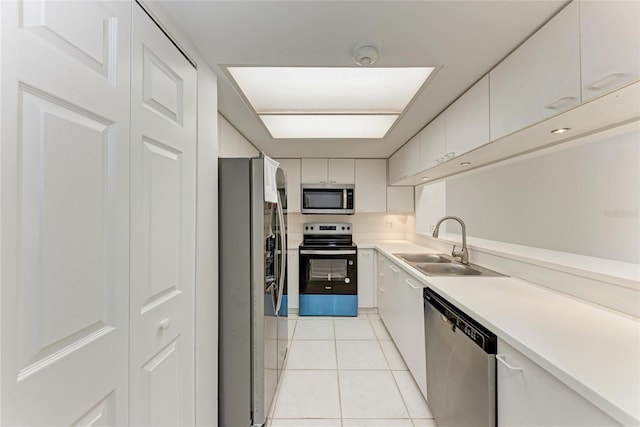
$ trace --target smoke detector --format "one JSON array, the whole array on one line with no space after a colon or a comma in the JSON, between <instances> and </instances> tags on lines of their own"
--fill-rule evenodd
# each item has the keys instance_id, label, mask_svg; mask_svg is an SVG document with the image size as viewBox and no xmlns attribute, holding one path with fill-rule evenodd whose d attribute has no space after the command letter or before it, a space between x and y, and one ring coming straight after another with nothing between
<instances>
[{"instance_id":1,"label":"smoke detector","mask_svg":"<svg viewBox=\"0 0 640 427\"><path fill-rule=\"evenodd\" d=\"M361 66L369 66L373 64L377 61L378 57L378 49L374 45L368 44L366 45L360 45L355 48L353 52L353 58L355 63Z\"/></svg>"}]
</instances>

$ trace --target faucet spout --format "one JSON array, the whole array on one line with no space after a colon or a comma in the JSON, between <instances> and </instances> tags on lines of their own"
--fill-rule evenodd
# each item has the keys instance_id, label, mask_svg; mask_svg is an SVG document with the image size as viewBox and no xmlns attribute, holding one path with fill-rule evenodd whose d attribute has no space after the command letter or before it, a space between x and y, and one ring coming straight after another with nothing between
<instances>
[{"instance_id":1,"label":"faucet spout","mask_svg":"<svg viewBox=\"0 0 640 427\"><path fill-rule=\"evenodd\" d=\"M457 221L461 225L462 231L462 251L456 251L456 247L454 244L452 252L452 256L457 259L463 264L469 264L467 247L466 240L466 226L462 219L458 217L454 216L445 216L438 221L433 232L433 237L438 239L439 233L439 227L444 221L449 219Z\"/></svg>"}]
</instances>

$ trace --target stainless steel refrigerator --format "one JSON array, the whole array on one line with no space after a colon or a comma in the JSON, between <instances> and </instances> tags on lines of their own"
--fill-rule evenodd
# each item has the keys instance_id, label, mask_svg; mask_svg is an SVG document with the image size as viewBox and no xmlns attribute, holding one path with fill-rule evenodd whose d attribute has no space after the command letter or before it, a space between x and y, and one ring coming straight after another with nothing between
<instances>
[{"instance_id":1,"label":"stainless steel refrigerator","mask_svg":"<svg viewBox=\"0 0 640 427\"><path fill-rule=\"evenodd\" d=\"M274 398L277 385L282 376L288 341L287 314L281 302L287 278L286 255L287 230L286 205L286 178L281 168L277 169L276 178L278 203L265 203L265 159L228 158L219 160L219 318L220 322L219 341L219 425L227 427L261 426L265 423Z\"/></svg>"}]
</instances>

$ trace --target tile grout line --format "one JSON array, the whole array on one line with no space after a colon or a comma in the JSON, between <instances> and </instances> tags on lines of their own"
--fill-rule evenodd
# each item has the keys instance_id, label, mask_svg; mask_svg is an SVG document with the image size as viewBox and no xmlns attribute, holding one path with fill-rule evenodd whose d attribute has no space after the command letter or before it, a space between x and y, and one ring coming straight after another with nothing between
<instances>
[{"instance_id":1,"label":"tile grout line","mask_svg":"<svg viewBox=\"0 0 640 427\"><path fill-rule=\"evenodd\" d=\"M336 367L336 371L338 390L338 399L340 411L340 426L343 427L344 422L342 405L341 392L339 368L338 359L337 338L336 333L335 318L333 318L332 321L333 332L334 344L335 355Z\"/></svg>"}]
</instances>

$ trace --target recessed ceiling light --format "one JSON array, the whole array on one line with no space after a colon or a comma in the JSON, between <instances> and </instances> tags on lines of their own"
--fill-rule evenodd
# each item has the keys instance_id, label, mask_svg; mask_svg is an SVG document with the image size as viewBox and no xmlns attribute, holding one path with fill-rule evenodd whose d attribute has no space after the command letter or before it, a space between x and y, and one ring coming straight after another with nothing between
<instances>
[{"instance_id":1,"label":"recessed ceiling light","mask_svg":"<svg viewBox=\"0 0 640 427\"><path fill-rule=\"evenodd\" d=\"M561 134L566 132L570 130L570 128L559 128L551 131L551 133L556 134Z\"/></svg>"},{"instance_id":2,"label":"recessed ceiling light","mask_svg":"<svg viewBox=\"0 0 640 427\"><path fill-rule=\"evenodd\" d=\"M429 177L422 177L421 179L422 181L426 181L429 180Z\"/></svg>"},{"instance_id":3,"label":"recessed ceiling light","mask_svg":"<svg viewBox=\"0 0 640 427\"><path fill-rule=\"evenodd\" d=\"M398 115L294 115L260 115L261 119L271 134L275 139L336 139L359 138L376 139L383 138L388 130L398 117Z\"/></svg>"},{"instance_id":4,"label":"recessed ceiling light","mask_svg":"<svg viewBox=\"0 0 640 427\"><path fill-rule=\"evenodd\" d=\"M459 164L462 166L467 166L471 165L471 162L463 162Z\"/></svg>"},{"instance_id":5,"label":"recessed ceiling light","mask_svg":"<svg viewBox=\"0 0 640 427\"><path fill-rule=\"evenodd\" d=\"M434 69L433 67L397 67L391 68L367 67L238 67L227 67L229 73L249 103L271 132L264 118L274 115L300 116L318 115L322 116L333 115L352 117L355 123L361 121L357 117L378 115L382 116L380 122L388 123L388 119L393 116L393 120L378 138L382 138L422 87ZM336 136L336 138L370 138L370 130L362 128L360 133L350 132L351 136ZM306 131L306 138L326 138L324 136ZM344 133L338 128L337 134ZM326 133L328 129L319 129ZM272 133L273 138L280 137Z\"/></svg>"}]
</instances>

